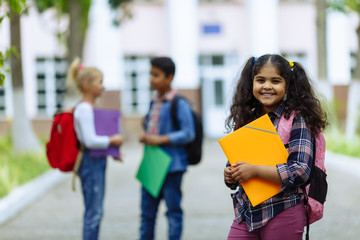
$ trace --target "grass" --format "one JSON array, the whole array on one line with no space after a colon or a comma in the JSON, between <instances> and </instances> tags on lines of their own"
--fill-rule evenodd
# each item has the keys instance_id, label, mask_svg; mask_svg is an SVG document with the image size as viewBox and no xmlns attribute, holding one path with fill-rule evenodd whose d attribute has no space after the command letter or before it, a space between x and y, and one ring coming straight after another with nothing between
<instances>
[{"instance_id":1,"label":"grass","mask_svg":"<svg viewBox=\"0 0 360 240\"><path fill-rule=\"evenodd\" d=\"M12 149L11 142L9 137L0 138L0 199L8 194L15 188L26 183L31 180L48 170L49 166L45 153L35 153L19 154L15 153Z\"/></svg>"},{"instance_id":2,"label":"grass","mask_svg":"<svg viewBox=\"0 0 360 240\"><path fill-rule=\"evenodd\" d=\"M349 156L357 158L360 158L360 116L358 117L357 124L357 128L355 131L355 136L352 140L347 139L344 130L340 130L340 123L336 112L339 112L341 110L341 106L339 102L333 100L325 107L327 111L328 115L328 120L330 123L325 132L326 144L326 150L332 152Z\"/></svg>"},{"instance_id":3,"label":"grass","mask_svg":"<svg viewBox=\"0 0 360 240\"><path fill-rule=\"evenodd\" d=\"M354 138L351 140L347 140L345 134L341 132L335 130L331 130L333 131L330 131L325 134L326 142L326 149L329 151L336 153L350 156L358 158L360 158L360 139L358 136Z\"/></svg>"}]
</instances>

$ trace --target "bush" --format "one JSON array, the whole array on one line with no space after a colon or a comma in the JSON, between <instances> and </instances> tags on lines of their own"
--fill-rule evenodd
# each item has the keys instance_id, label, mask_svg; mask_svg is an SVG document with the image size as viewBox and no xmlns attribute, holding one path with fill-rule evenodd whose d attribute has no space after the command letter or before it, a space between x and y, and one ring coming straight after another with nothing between
<instances>
[{"instance_id":1,"label":"bush","mask_svg":"<svg viewBox=\"0 0 360 240\"><path fill-rule=\"evenodd\" d=\"M326 144L326 150L336 153L350 156L360 158L360 148L358 147L360 143L360 117L359 115L356 132L354 139L348 140L346 136L343 124L341 124L337 114L340 110L340 102L333 100L327 104L326 109L328 116L329 125L325 132Z\"/></svg>"},{"instance_id":2,"label":"bush","mask_svg":"<svg viewBox=\"0 0 360 240\"><path fill-rule=\"evenodd\" d=\"M358 158L360 158L360 150L359 145L360 147L360 141L359 137L357 137L351 140L352 141L347 140L345 134L339 131L333 130L331 131L330 131L325 134L326 140L326 149L329 151L336 153L350 156Z\"/></svg>"},{"instance_id":3,"label":"bush","mask_svg":"<svg viewBox=\"0 0 360 240\"><path fill-rule=\"evenodd\" d=\"M46 158L45 151L42 153L37 153L17 154L12 150L11 141L9 137L0 138L0 198L5 196L9 193L15 188L26 183L31 180L40 175L49 169L49 165Z\"/></svg>"}]
</instances>

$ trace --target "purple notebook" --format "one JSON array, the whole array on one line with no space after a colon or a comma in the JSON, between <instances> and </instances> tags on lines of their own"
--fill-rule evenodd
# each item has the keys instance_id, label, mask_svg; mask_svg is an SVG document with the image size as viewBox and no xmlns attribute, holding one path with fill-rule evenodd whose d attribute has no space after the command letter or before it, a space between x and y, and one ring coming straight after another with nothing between
<instances>
[{"instance_id":1,"label":"purple notebook","mask_svg":"<svg viewBox=\"0 0 360 240\"><path fill-rule=\"evenodd\" d=\"M97 135L105 136L109 136L120 133L120 111L116 110L104 109L94 109L95 129ZM114 146L110 146L106 149L91 149L90 151L90 155L94 157L99 157L110 156L114 158L119 159L120 157L120 152L119 147Z\"/></svg>"}]
</instances>

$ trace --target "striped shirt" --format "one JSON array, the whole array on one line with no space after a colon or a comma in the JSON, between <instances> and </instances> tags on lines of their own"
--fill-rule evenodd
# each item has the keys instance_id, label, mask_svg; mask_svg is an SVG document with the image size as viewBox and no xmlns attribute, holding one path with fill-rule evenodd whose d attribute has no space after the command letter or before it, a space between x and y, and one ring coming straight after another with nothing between
<instances>
[{"instance_id":1,"label":"striped shirt","mask_svg":"<svg viewBox=\"0 0 360 240\"><path fill-rule=\"evenodd\" d=\"M235 220L239 223L245 220L249 231L253 231L262 227L271 219L278 214L287 209L294 206L304 199L303 192L300 186L304 184L308 179L310 175L313 158L313 145L315 141L311 132L306 126L305 120L301 116L294 119L291 131L289 143L289 156L286 164L277 164L277 169L282 181L281 188L281 192L253 208L246 194L240 184L225 184L233 190L240 189L234 194L232 194L235 214ZM268 114L276 129L284 112L284 107L282 103L278 108ZM231 164L227 163L227 167Z\"/></svg>"}]
</instances>

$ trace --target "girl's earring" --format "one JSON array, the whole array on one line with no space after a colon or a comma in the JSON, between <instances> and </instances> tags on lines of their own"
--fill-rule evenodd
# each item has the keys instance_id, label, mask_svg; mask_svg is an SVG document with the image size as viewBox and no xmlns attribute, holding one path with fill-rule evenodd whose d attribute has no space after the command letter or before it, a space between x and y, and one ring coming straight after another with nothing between
<instances>
[{"instance_id":1,"label":"girl's earring","mask_svg":"<svg viewBox=\"0 0 360 240\"><path fill-rule=\"evenodd\" d=\"M283 101L286 101L287 99L287 93L285 93L283 99Z\"/></svg>"}]
</instances>

